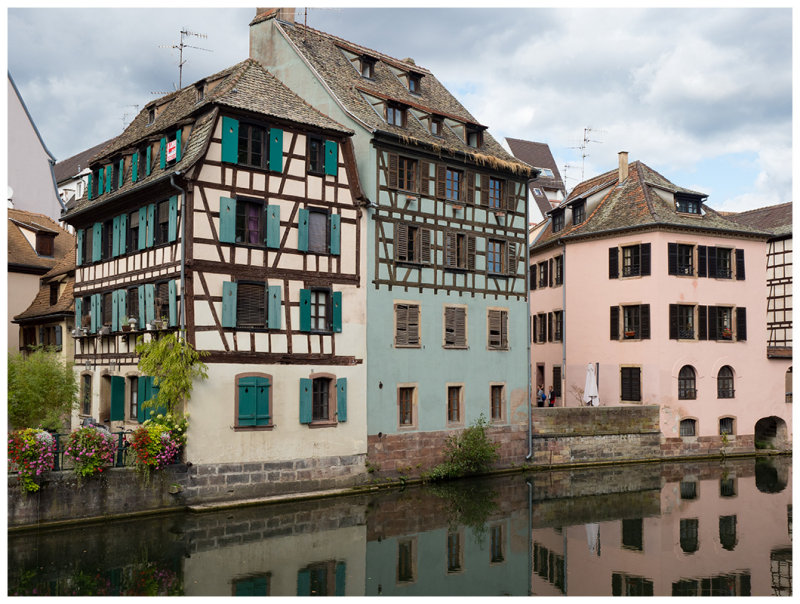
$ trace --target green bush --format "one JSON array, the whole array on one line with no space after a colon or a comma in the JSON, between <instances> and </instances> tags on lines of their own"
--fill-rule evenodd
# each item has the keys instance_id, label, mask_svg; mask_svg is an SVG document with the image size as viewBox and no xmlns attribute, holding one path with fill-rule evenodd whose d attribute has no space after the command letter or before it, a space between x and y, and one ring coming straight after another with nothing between
<instances>
[{"instance_id":1,"label":"green bush","mask_svg":"<svg viewBox=\"0 0 800 604\"><path fill-rule=\"evenodd\" d=\"M499 445L490 441L487 434L488 421L482 413L473 424L456 435L448 437L444 447L445 461L422 475L423 480L433 482L487 472L500 456L497 452Z\"/></svg>"},{"instance_id":2,"label":"green bush","mask_svg":"<svg viewBox=\"0 0 800 604\"><path fill-rule=\"evenodd\" d=\"M17 353L8 357L8 420L11 428L38 428L57 431L69 424L69 416L72 409L77 407L78 385L72 367L72 363L65 363L57 353L39 348L25 355Z\"/></svg>"}]
</instances>

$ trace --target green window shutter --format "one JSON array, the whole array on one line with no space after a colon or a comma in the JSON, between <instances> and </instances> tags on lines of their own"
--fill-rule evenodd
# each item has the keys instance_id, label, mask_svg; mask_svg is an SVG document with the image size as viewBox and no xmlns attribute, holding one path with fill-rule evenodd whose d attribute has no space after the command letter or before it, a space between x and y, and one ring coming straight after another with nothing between
<instances>
[{"instance_id":1,"label":"green window shutter","mask_svg":"<svg viewBox=\"0 0 800 604\"><path fill-rule=\"evenodd\" d=\"M139 217L138 226L138 251L144 250L146 246L147 216L147 208L146 206L139 209L138 213Z\"/></svg>"},{"instance_id":2,"label":"green window shutter","mask_svg":"<svg viewBox=\"0 0 800 604\"><path fill-rule=\"evenodd\" d=\"M346 562L337 562L335 569L335 596L345 596L345 588L346 566Z\"/></svg>"},{"instance_id":3,"label":"green window shutter","mask_svg":"<svg viewBox=\"0 0 800 604\"><path fill-rule=\"evenodd\" d=\"M127 253L127 219L128 215L126 213L119 215L119 234L118 251L119 255L123 255Z\"/></svg>"},{"instance_id":4,"label":"green window shutter","mask_svg":"<svg viewBox=\"0 0 800 604\"><path fill-rule=\"evenodd\" d=\"M155 306L154 302L155 294L155 284L144 284L145 298L145 317L147 324L155 320Z\"/></svg>"},{"instance_id":5,"label":"green window shutter","mask_svg":"<svg viewBox=\"0 0 800 604\"><path fill-rule=\"evenodd\" d=\"M338 214L332 214L330 217L330 254L335 255L340 255L340 228L341 216Z\"/></svg>"},{"instance_id":6,"label":"green window shutter","mask_svg":"<svg viewBox=\"0 0 800 604\"><path fill-rule=\"evenodd\" d=\"M248 377L238 379L238 426L256 426L256 377Z\"/></svg>"},{"instance_id":7,"label":"green window shutter","mask_svg":"<svg viewBox=\"0 0 800 604\"><path fill-rule=\"evenodd\" d=\"M90 329L91 333L96 333L100 322L99 319L99 312L100 308L99 299L99 294L93 294L90 299Z\"/></svg>"},{"instance_id":8,"label":"green window shutter","mask_svg":"<svg viewBox=\"0 0 800 604\"><path fill-rule=\"evenodd\" d=\"M237 119L224 116L222 118L222 145L221 158L222 162L237 164L238 160L238 139L239 123Z\"/></svg>"},{"instance_id":9,"label":"green window shutter","mask_svg":"<svg viewBox=\"0 0 800 604\"><path fill-rule=\"evenodd\" d=\"M76 251L76 265L80 267L83 263L84 241L84 229L80 229L76 231L77 244Z\"/></svg>"},{"instance_id":10,"label":"green window shutter","mask_svg":"<svg viewBox=\"0 0 800 604\"><path fill-rule=\"evenodd\" d=\"M311 291L307 289L300 289L300 319L299 330L302 332L310 332L311 326Z\"/></svg>"},{"instance_id":11,"label":"green window shutter","mask_svg":"<svg viewBox=\"0 0 800 604\"><path fill-rule=\"evenodd\" d=\"M338 291L334 291L332 294L332 331L338 333L342 332L342 292Z\"/></svg>"},{"instance_id":12,"label":"green window shutter","mask_svg":"<svg viewBox=\"0 0 800 604\"><path fill-rule=\"evenodd\" d=\"M98 222L93 224L93 228L92 261L95 262L100 261L101 257L102 247L102 223Z\"/></svg>"},{"instance_id":13,"label":"green window shutter","mask_svg":"<svg viewBox=\"0 0 800 604\"><path fill-rule=\"evenodd\" d=\"M222 326L226 328L236 328L237 303L237 292L238 288L236 282L223 282L222 317Z\"/></svg>"},{"instance_id":14,"label":"green window shutter","mask_svg":"<svg viewBox=\"0 0 800 604\"><path fill-rule=\"evenodd\" d=\"M87 193L87 200L91 200L93 196L92 194L93 180L93 175L91 172L88 176Z\"/></svg>"},{"instance_id":15,"label":"green window shutter","mask_svg":"<svg viewBox=\"0 0 800 604\"><path fill-rule=\"evenodd\" d=\"M138 395L137 399L138 403L137 416L138 423L143 423L148 416L145 412L144 403L148 398L148 388L149 382L146 376L140 376L137 383L138 389Z\"/></svg>"},{"instance_id":16,"label":"green window shutter","mask_svg":"<svg viewBox=\"0 0 800 604\"><path fill-rule=\"evenodd\" d=\"M307 424L312 422L312 380L307 378L300 378L300 385L299 410L299 420L301 424Z\"/></svg>"},{"instance_id":17,"label":"green window shutter","mask_svg":"<svg viewBox=\"0 0 800 604\"><path fill-rule=\"evenodd\" d=\"M112 291L111 294L112 309L111 326L111 331L119 331L119 317L118 298L117 291Z\"/></svg>"},{"instance_id":18,"label":"green window shutter","mask_svg":"<svg viewBox=\"0 0 800 604\"><path fill-rule=\"evenodd\" d=\"M110 193L112 189L113 166L110 164L106 166L105 187L105 192Z\"/></svg>"},{"instance_id":19,"label":"green window shutter","mask_svg":"<svg viewBox=\"0 0 800 604\"><path fill-rule=\"evenodd\" d=\"M118 188L121 188L124 184L124 158L119 159L119 167L118 184Z\"/></svg>"},{"instance_id":20,"label":"green window shutter","mask_svg":"<svg viewBox=\"0 0 800 604\"><path fill-rule=\"evenodd\" d=\"M298 251L308 251L308 235L309 213L308 209L299 209L298 216Z\"/></svg>"},{"instance_id":21,"label":"green window shutter","mask_svg":"<svg viewBox=\"0 0 800 604\"><path fill-rule=\"evenodd\" d=\"M270 411L269 407L270 397L270 386L269 379L265 378L256 378L256 389L255 414L256 425L270 425Z\"/></svg>"},{"instance_id":22,"label":"green window shutter","mask_svg":"<svg viewBox=\"0 0 800 604\"><path fill-rule=\"evenodd\" d=\"M138 321L139 319L138 328L140 329L144 329L146 325L146 303L145 286L141 285L137 287L138 301L138 315L139 313Z\"/></svg>"},{"instance_id":23,"label":"green window shutter","mask_svg":"<svg viewBox=\"0 0 800 604\"><path fill-rule=\"evenodd\" d=\"M132 182L137 183L138 177L139 152L135 152L132 156Z\"/></svg>"},{"instance_id":24,"label":"green window shutter","mask_svg":"<svg viewBox=\"0 0 800 604\"><path fill-rule=\"evenodd\" d=\"M297 585L297 596L311 596L310 579L310 571L307 569L303 569L298 571Z\"/></svg>"},{"instance_id":25,"label":"green window shutter","mask_svg":"<svg viewBox=\"0 0 800 604\"><path fill-rule=\"evenodd\" d=\"M167 138L163 136L160 141L160 167L162 170L166 168L166 154Z\"/></svg>"},{"instance_id":26,"label":"green window shutter","mask_svg":"<svg viewBox=\"0 0 800 604\"><path fill-rule=\"evenodd\" d=\"M62 344L62 326L60 325L56 325L55 328L55 337L56 347L61 350Z\"/></svg>"},{"instance_id":27,"label":"green window shutter","mask_svg":"<svg viewBox=\"0 0 800 604\"><path fill-rule=\"evenodd\" d=\"M336 382L337 410L337 420L340 422L347 422L347 378L339 378Z\"/></svg>"},{"instance_id":28,"label":"green window shutter","mask_svg":"<svg viewBox=\"0 0 800 604\"><path fill-rule=\"evenodd\" d=\"M169 307L169 325L173 327L177 326L177 303L176 284L176 280L170 280L168 283Z\"/></svg>"},{"instance_id":29,"label":"green window shutter","mask_svg":"<svg viewBox=\"0 0 800 604\"><path fill-rule=\"evenodd\" d=\"M169 198L169 211L168 234L168 242L174 242L177 238L177 219L178 199L177 194Z\"/></svg>"},{"instance_id":30,"label":"green window shutter","mask_svg":"<svg viewBox=\"0 0 800 604\"><path fill-rule=\"evenodd\" d=\"M104 171L101 167L97 172L97 179L98 183L97 188L97 195L98 197L102 195L104 191L103 180L104 175Z\"/></svg>"},{"instance_id":31,"label":"green window shutter","mask_svg":"<svg viewBox=\"0 0 800 604\"><path fill-rule=\"evenodd\" d=\"M152 147L149 143L146 149L146 154L145 175L148 176L151 174L151 165L152 161L151 156L151 147Z\"/></svg>"},{"instance_id":32,"label":"green window shutter","mask_svg":"<svg viewBox=\"0 0 800 604\"><path fill-rule=\"evenodd\" d=\"M336 176L338 172L338 144L334 141L325 140L325 148L324 171L326 175Z\"/></svg>"},{"instance_id":33,"label":"green window shutter","mask_svg":"<svg viewBox=\"0 0 800 604\"><path fill-rule=\"evenodd\" d=\"M266 247L278 249L280 246L280 206L276 205L268 205L266 209Z\"/></svg>"},{"instance_id":34,"label":"green window shutter","mask_svg":"<svg viewBox=\"0 0 800 604\"><path fill-rule=\"evenodd\" d=\"M180 161L181 159L181 136L182 132L179 128L176 132L176 163Z\"/></svg>"},{"instance_id":35,"label":"green window shutter","mask_svg":"<svg viewBox=\"0 0 800 604\"><path fill-rule=\"evenodd\" d=\"M117 257L119 254L119 216L114 216L112 223L112 257Z\"/></svg>"},{"instance_id":36,"label":"green window shutter","mask_svg":"<svg viewBox=\"0 0 800 604\"><path fill-rule=\"evenodd\" d=\"M83 302L82 298L76 298L74 303L75 307L75 318L74 320L75 328L78 329L82 327L82 317L83 311L82 306Z\"/></svg>"},{"instance_id":37,"label":"green window shutter","mask_svg":"<svg viewBox=\"0 0 800 604\"><path fill-rule=\"evenodd\" d=\"M152 203L147 206L146 243L146 247L152 247L154 244L154 235L156 222L155 217L156 204ZM140 223L140 230L142 227Z\"/></svg>"},{"instance_id":38,"label":"green window shutter","mask_svg":"<svg viewBox=\"0 0 800 604\"><path fill-rule=\"evenodd\" d=\"M125 378L118 376L111 376L111 392L110 415L110 421L124 421L125 417Z\"/></svg>"},{"instance_id":39,"label":"green window shutter","mask_svg":"<svg viewBox=\"0 0 800 604\"><path fill-rule=\"evenodd\" d=\"M117 290L118 302L118 311L119 315L118 324L118 330L121 330L122 326L127 325L127 290L121 289Z\"/></svg>"},{"instance_id":40,"label":"green window shutter","mask_svg":"<svg viewBox=\"0 0 800 604\"><path fill-rule=\"evenodd\" d=\"M220 197L220 221L219 236L220 242L235 243L236 223L236 200L228 197Z\"/></svg>"},{"instance_id":41,"label":"green window shutter","mask_svg":"<svg viewBox=\"0 0 800 604\"><path fill-rule=\"evenodd\" d=\"M270 329L281 329L282 322L281 313L281 286L268 286L268 323L267 327Z\"/></svg>"},{"instance_id":42,"label":"green window shutter","mask_svg":"<svg viewBox=\"0 0 800 604\"><path fill-rule=\"evenodd\" d=\"M281 129L271 128L269 134L269 167L271 171L278 172L282 172L283 168L283 132Z\"/></svg>"}]
</instances>

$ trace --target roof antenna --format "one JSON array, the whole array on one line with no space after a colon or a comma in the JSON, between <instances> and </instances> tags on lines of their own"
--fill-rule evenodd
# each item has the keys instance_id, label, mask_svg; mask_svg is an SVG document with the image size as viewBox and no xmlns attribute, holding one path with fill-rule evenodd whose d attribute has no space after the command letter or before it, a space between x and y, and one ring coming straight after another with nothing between
<instances>
[{"instance_id":1,"label":"roof antenna","mask_svg":"<svg viewBox=\"0 0 800 604\"><path fill-rule=\"evenodd\" d=\"M589 143L591 142L602 143L603 141L589 139L589 133L594 131L595 132L603 132L603 131L589 127L585 127L583 135L583 141L580 146L576 147L568 147L574 149L581 149L581 182L583 182L584 178L585 158L590 155L586 152Z\"/></svg>"},{"instance_id":2,"label":"roof antenna","mask_svg":"<svg viewBox=\"0 0 800 604\"><path fill-rule=\"evenodd\" d=\"M214 52L209 49L189 45L184 42L184 36L194 36L202 38L207 38L206 34L192 32L187 30L185 27L180 32L180 43L176 45L159 45L160 48L177 49L179 50L179 78L178 89L182 89L182 68L186 61L183 60L183 48L191 48L210 52Z\"/></svg>"}]
</instances>

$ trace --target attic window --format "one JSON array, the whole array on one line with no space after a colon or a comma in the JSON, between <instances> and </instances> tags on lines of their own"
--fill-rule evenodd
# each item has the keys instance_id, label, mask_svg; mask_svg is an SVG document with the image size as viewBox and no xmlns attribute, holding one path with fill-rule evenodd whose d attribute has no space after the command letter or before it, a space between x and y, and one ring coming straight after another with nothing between
<instances>
[{"instance_id":1,"label":"attic window","mask_svg":"<svg viewBox=\"0 0 800 604\"><path fill-rule=\"evenodd\" d=\"M371 79L374 77L374 68L376 60L370 57L362 56L360 59L360 72L363 77Z\"/></svg>"},{"instance_id":2,"label":"attic window","mask_svg":"<svg viewBox=\"0 0 800 604\"><path fill-rule=\"evenodd\" d=\"M542 190L538 188L534 188L533 191L536 196L541 196L543 195Z\"/></svg>"},{"instance_id":3,"label":"attic window","mask_svg":"<svg viewBox=\"0 0 800 604\"><path fill-rule=\"evenodd\" d=\"M420 94L421 90L421 74L409 73L408 78L408 88L411 93L416 94Z\"/></svg>"},{"instance_id":4,"label":"attic window","mask_svg":"<svg viewBox=\"0 0 800 604\"><path fill-rule=\"evenodd\" d=\"M540 176L551 178L553 178L554 174L552 170L547 168L538 168L541 172Z\"/></svg>"},{"instance_id":5,"label":"attic window","mask_svg":"<svg viewBox=\"0 0 800 604\"><path fill-rule=\"evenodd\" d=\"M482 131L475 129L469 129L469 127L466 131L466 141L467 145L474 148L478 148L482 146Z\"/></svg>"},{"instance_id":6,"label":"attic window","mask_svg":"<svg viewBox=\"0 0 800 604\"><path fill-rule=\"evenodd\" d=\"M52 257L54 256L54 245L55 233L36 232L36 251L39 256Z\"/></svg>"},{"instance_id":7,"label":"attic window","mask_svg":"<svg viewBox=\"0 0 800 604\"><path fill-rule=\"evenodd\" d=\"M199 83L195 85L196 93L196 102L200 102L204 100L205 96L205 83Z\"/></svg>"},{"instance_id":8,"label":"attic window","mask_svg":"<svg viewBox=\"0 0 800 604\"><path fill-rule=\"evenodd\" d=\"M57 304L59 295L59 282L50 282L49 301L50 306Z\"/></svg>"},{"instance_id":9,"label":"attic window","mask_svg":"<svg viewBox=\"0 0 800 604\"><path fill-rule=\"evenodd\" d=\"M400 105L387 103L386 108L386 120L388 124L400 127L405 127L406 119L406 109Z\"/></svg>"},{"instance_id":10,"label":"attic window","mask_svg":"<svg viewBox=\"0 0 800 604\"><path fill-rule=\"evenodd\" d=\"M150 125L154 123L156 114L155 107L150 107L148 110L148 120L147 125Z\"/></svg>"},{"instance_id":11,"label":"attic window","mask_svg":"<svg viewBox=\"0 0 800 604\"><path fill-rule=\"evenodd\" d=\"M442 136L443 122L442 118L432 116L430 119L430 131L432 135L437 136Z\"/></svg>"},{"instance_id":12,"label":"attic window","mask_svg":"<svg viewBox=\"0 0 800 604\"><path fill-rule=\"evenodd\" d=\"M553 231L554 233L563 230L564 226L564 214L563 210L559 210L552 213Z\"/></svg>"},{"instance_id":13,"label":"attic window","mask_svg":"<svg viewBox=\"0 0 800 604\"><path fill-rule=\"evenodd\" d=\"M572 211L573 225L577 225L582 223L585 219L585 202L581 201L573 205Z\"/></svg>"},{"instance_id":14,"label":"attic window","mask_svg":"<svg viewBox=\"0 0 800 604\"><path fill-rule=\"evenodd\" d=\"M701 203L699 198L695 197L680 195L676 194L675 197L676 212L700 215L702 210L700 209Z\"/></svg>"}]
</instances>

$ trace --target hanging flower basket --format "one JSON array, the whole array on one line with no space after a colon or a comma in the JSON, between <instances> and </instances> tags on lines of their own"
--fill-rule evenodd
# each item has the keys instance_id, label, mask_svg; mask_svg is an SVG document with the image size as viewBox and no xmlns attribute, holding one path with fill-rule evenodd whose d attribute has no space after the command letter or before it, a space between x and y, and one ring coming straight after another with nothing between
<instances>
[{"instance_id":1,"label":"hanging flower basket","mask_svg":"<svg viewBox=\"0 0 800 604\"><path fill-rule=\"evenodd\" d=\"M51 434L43 430L28 428L28 429L12 432L8 439L8 451L9 471L16 469L21 488L25 492L36 492L41 486L35 481L43 473L52 469L54 460L55 448L55 440Z\"/></svg>"},{"instance_id":2,"label":"hanging flower basket","mask_svg":"<svg viewBox=\"0 0 800 604\"><path fill-rule=\"evenodd\" d=\"M116 446L113 436L106 430L88 426L72 432L69 436L68 444L64 452L65 456L73 460L75 473L81 478L89 477L102 472L113 465Z\"/></svg>"}]
</instances>

